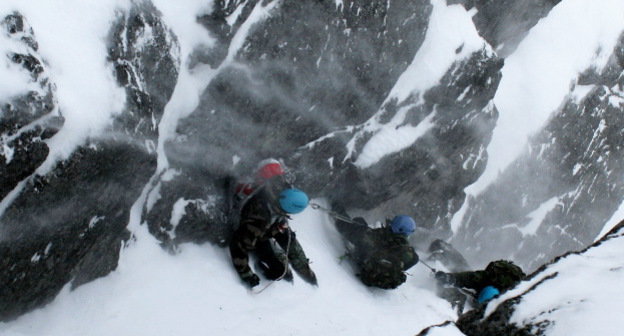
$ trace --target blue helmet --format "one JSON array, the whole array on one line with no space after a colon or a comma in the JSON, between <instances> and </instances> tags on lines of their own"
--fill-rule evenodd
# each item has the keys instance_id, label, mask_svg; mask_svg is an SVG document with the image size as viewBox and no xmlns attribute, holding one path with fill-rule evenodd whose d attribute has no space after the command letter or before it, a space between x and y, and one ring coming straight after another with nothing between
<instances>
[{"instance_id":1,"label":"blue helmet","mask_svg":"<svg viewBox=\"0 0 624 336\"><path fill-rule=\"evenodd\" d=\"M393 218L391 222L391 228L392 232L396 234L409 235L415 231L416 224L413 218L409 216L405 215L398 215Z\"/></svg>"},{"instance_id":2,"label":"blue helmet","mask_svg":"<svg viewBox=\"0 0 624 336\"><path fill-rule=\"evenodd\" d=\"M498 289L492 286L486 286L479 294L477 300L480 303L484 303L499 295L500 293Z\"/></svg>"},{"instance_id":3,"label":"blue helmet","mask_svg":"<svg viewBox=\"0 0 624 336\"><path fill-rule=\"evenodd\" d=\"M295 188L290 188L282 191L279 196L279 204L283 211L290 214L296 214L301 212L308 206L309 199L305 192Z\"/></svg>"}]
</instances>

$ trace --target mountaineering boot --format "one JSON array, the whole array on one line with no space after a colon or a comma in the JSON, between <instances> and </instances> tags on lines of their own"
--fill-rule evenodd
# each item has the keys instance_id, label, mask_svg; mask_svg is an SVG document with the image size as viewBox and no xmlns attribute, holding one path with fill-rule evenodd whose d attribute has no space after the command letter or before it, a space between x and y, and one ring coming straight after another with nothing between
<instances>
[{"instance_id":1,"label":"mountaineering boot","mask_svg":"<svg viewBox=\"0 0 624 336\"><path fill-rule=\"evenodd\" d=\"M317 280L315 274L307 264L305 267L299 269L295 269L300 276L307 282L315 286L318 286Z\"/></svg>"},{"instance_id":2,"label":"mountaineering boot","mask_svg":"<svg viewBox=\"0 0 624 336\"><path fill-rule=\"evenodd\" d=\"M309 261L306 257L302 247L298 244L296 240L293 240L288 253L288 258L291 265L295 272L303 278L307 282L313 285L317 285L317 281L316 277L314 273L311 269L309 265Z\"/></svg>"}]
</instances>

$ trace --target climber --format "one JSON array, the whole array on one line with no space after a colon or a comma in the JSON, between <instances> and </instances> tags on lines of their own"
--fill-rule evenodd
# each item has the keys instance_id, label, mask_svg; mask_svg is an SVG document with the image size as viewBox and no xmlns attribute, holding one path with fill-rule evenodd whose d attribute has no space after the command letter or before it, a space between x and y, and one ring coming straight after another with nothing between
<instances>
[{"instance_id":1,"label":"climber","mask_svg":"<svg viewBox=\"0 0 624 336\"><path fill-rule=\"evenodd\" d=\"M429 255L427 258L427 262L438 262L444 265L446 269L452 272L458 272L467 271L471 269L468 263L461 253L449 243L441 239L436 239L431 242L428 249Z\"/></svg>"},{"instance_id":2,"label":"climber","mask_svg":"<svg viewBox=\"0 0 624 336\"><path fill-rule=\"evenodd\" d=\"M289 185L286 180L284 170L280 162L273 159L262 161L259 166L253 190L245 201L240 211L239 226L234 232L229 246L233 265L242 281L251 288L259 284L260 279L249 265L249 254L253 253L257 258L256 266L266 278L270 280L293 279L288 264L306 281L312 284L317 285L316 276L309 266L309 262L294 232L290 229L288 222L290 215L302 212L308 205L308 196L302 191Z\"/></svg>"},{"instance_id":3,"label":"climber","mask_svg":"<svg viewBox=\"0 0 624 336\"><path fill-rule=\"evenodd\" d=\"M336 220L335 225L344 238L347 249L347 256L353 263L356 268L358 278L367 286L389 289L395 288L402 284L406 279L405 271L417 263L419 258L414 249L408 242L407 237L414 232L416 225L414 220L408 215L397 215L391 220L387 220L385 226L378 228L370 228L363 218L357 217L351 220L345 215L340 214L334 217ZM332 209L339 211L330 213L346 213L341 206L334 205Z\"/></svg>"},{"instance_id":4,"label":"climber","mask_svg":"<svg viewBox=\"0 0 624 336\"><path fill-rule=\"evenodd\" d=\"M448 273L440 271L435 272L435 278L442 286L459 288L460 289L467 289L472 290L477 303L483 304L495 297L515 286L526 277L521 268L510 261L504 260L498 260L489 263L485 270Z\"/></svg>"}]
</instances>

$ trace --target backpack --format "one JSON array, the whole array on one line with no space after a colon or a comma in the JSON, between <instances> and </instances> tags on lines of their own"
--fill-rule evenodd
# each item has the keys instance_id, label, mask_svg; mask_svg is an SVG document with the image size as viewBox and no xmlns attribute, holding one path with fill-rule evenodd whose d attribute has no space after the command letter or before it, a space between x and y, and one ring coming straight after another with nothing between
<instances>
[{"instance_id":1,"label":"backpack","mask_svg":"<svg viewBox=\"0 0 624 336\"><path fill-rule=\"evenodd\" d=\"M384 289L394 289L406 281L406 275L404 271L404 265L401 256L403 252L403 247L399 242L398 237L385 228L371 231L372 236L376 247L375 251L358 263L360 269L358 276L363 283L368 286L378 287Z\"/></svg>"},{"instance_id":2,"label":"backpack","mask_svg":"<svg viewBox=\"0 0 624 336\"><path fill-rule=\"evenodd\" d=\"M406 276L403 270L403 263L399 260L391 260L393 259L376 253L364 260L360 264L360 269L358 276L363 283L368 286L377 287L384 289L394 289L406 281Z\"/></svg>"},{"instance_id":3,"label":"backpack","mask_svg":"<svg viewBox=\"0 0 624 336\"><path fill-rule=\"evenodd\" d=\"M272 158L270 159L262 160L258 165L253 175L247 176L237 180L234 176L227 177L226 189L227 197L227 215L232 230L236 230L239 223L241 210L247 202L250 199L263 188L267 180L277 176L285 175L285 167L282 162Z\"/></svg>"},{"instance_id":4,"label":"backpack","mask_svg":"<svg viewBox=\"0 0 624 336\"><path fill-rule=\"evenodd\" d=\"M527 276L524 273L521 268L510 261L504 260L498 260L489 263L485 270L493 285L502 291L506 290L515 286Z\"/></svg>"},{"instance_id":5,"label":"backpack","mask_svg":"<svg viewBox=\"0 0 624 336\"><path fill-rule=\"evenodd\" d=\"M252 182L238 182L232 178L230 181L227 192L228 196L227 215L229 224L233 232L237 229L239 224L241 212L245 204L265 186L263 185L259 185Z\"/></svg>"}]
</instances>

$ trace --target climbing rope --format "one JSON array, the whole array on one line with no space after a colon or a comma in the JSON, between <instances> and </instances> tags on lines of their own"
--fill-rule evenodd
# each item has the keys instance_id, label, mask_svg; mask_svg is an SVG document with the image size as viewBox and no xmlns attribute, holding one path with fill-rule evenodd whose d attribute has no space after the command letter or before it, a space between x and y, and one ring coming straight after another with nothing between
<instances>
[{"instance_id":1,"label":"climbing rope","mask_svg":"<svg viewBox=\"0 0 624 336\"><path fill-rule=\"evenodd\" d=\"M284 278L284 276L288 273L289 267L289 261L288 254L290 249L292 238L292 232L289 226L286 227L288 238L287 245L285 250L284 271L279 277L271 281L263 287L260 289L256 291L251 290L253 294L259 294L261 293L275 283L275 282L280 280Z\"/></svg>"},{"instance_id":2,"label":"climbing rope","mask_svg":"<svg viewBox=\"0 0 624 336\"><path fill-rule=\"evenodd\" d=\"M327 214L336 219L357 225L363 225L360 223L358 223L354 221L350 218L346 216L337 213L316 203L310 203L311 208L316 210L320 210L327 213Z\"/></svg>"}]
</instances>

